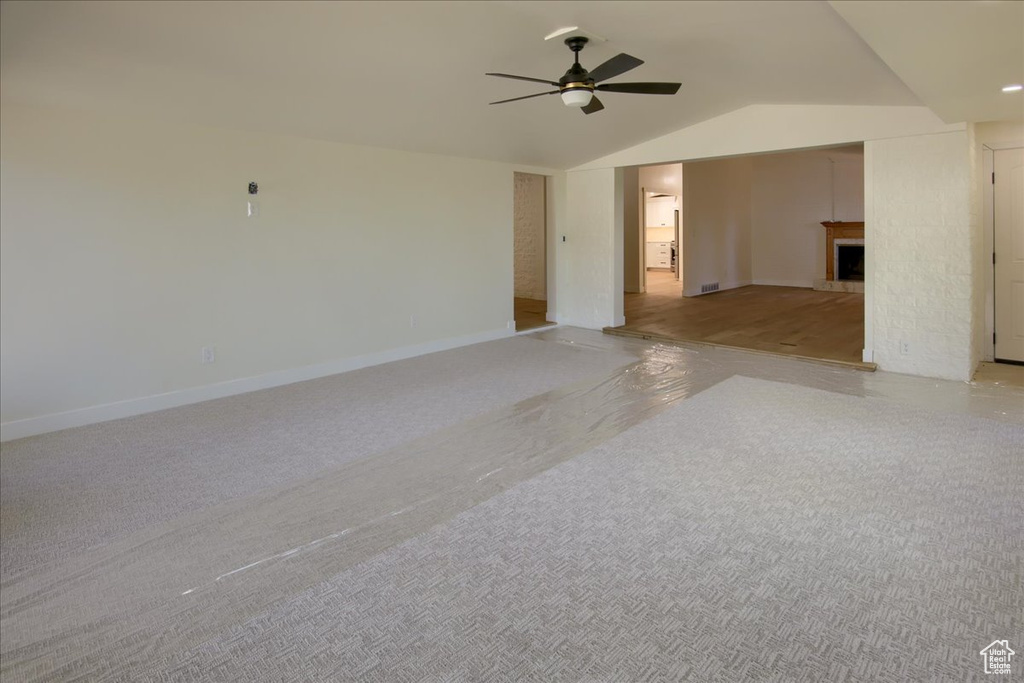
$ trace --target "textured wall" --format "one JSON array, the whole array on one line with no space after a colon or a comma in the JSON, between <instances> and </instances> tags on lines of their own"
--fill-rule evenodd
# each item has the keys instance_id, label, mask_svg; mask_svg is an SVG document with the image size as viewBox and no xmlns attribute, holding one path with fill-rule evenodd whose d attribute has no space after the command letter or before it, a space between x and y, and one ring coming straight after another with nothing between
<instances>
[{"instance_id":1,"label":"textured wall","mask_svg":"<svg viewBox=\"0 0 1024 683\"><path fill-rule=\"evenodd\" d=\"M622 301L621 273L622 233L618 233L618 244L616 244L616 206L620 198L616 193L616 173L614 169L601 169L592 171L568 172L566 176L566 242L560 244L560 283L564 277L564 289L559 290L559 322L592 329L600 329L606 326L617 324L616 311Z\"/></svg>"},{"instance_id":2,"label":"textured wall","mask_svg":"<svg viewBox=\"0 0 1024 683\"><path fill-rule=\"evenodd\" d=\"M990 256L992 247L988 247L983 231L983 196L982 187L977 181L983 172L979 144L974 124L968 124L966 132L968 142L969 164L969 176L970 238L973 282L972 287L971 348L970 369L972 373L984 356L987 348L982 337L985 331L985 304L991 269Z\"/></svg>"},{"instance_id":3,"label":"textured wall","mask_svg":"<svg viewBox=\"0 0 1024 683\"><path fill-rule=\"evenodd\" d=\"M978 221L972 207L971 162L967 131L944 133L866 142L865 182L871 197L870 212L866 217L866 239L871 245L873 280L869 271L873 358L883 370L968 381L973 373L975 352L972 343L974 266Z\"/></svg>"},{"instance_id":4,"label":"textured wall","mask_svg":"<svg viewBox=\"0 0 1024 683\"><path fill-rule=\"evenodd\" d=\"M546 299L546 237L545 178L539 175L516 172L514 176L514 296L542 300Z\"/></svg>"}]
</instances>

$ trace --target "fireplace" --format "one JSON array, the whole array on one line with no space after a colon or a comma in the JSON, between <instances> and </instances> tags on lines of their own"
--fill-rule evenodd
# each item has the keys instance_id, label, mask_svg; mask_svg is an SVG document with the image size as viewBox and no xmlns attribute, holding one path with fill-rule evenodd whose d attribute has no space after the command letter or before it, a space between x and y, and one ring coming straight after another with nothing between
<instances>
[{"instance_id":1,"label":"fireplace","mask_svg":"<svg viewBox=\"0 0 1024 683\"><path fill-rule=\"evenodd\" d=\"M824 291L863 292L865 277L864 225L862 221L825 221L820 224L826 228L825 278L815 280L814 289Z\"/></svg>"},{"instance_id":2,"label":"fireplace","mask_svg":"<svg viewBox=\"0 0 1024 683\"><path fill-rule=\"evenodd\" d=\"M834 239L834 248L835 279L839 281L864 281L864 248L863 239Z\"/></svg>"}]
</instances>

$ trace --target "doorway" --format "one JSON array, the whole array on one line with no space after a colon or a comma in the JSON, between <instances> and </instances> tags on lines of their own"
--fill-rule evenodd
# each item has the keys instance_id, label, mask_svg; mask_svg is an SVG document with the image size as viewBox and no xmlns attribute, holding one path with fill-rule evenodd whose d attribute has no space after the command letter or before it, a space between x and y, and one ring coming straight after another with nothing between
<instances>
[{"instance_id":1,"label":"doorway","mask_svg":"<svg viewBox=\"0 0 1024 683\"><path fill-rule=\"evenodd\" d=\"M651 202L672 200L657 196L674 194L652 186L649 175L657 166L639 168L637 185L641 191L640 223L648 240L644 288L640 291L624 288L625 325L604 330L610 333L654 339L696 342L781 354L870 369L875 366L863 361L864 317L863 148L860 144L825 149L803 150L679 163L678 218ZM859 226L860 234L840 234L840 271L832 272L829 236L837 226ZM665 241L677 242L676 269L664 268ZM624 178L627 192L630 176L627 168Z\"/></svg>"},{"instance_id":2,"label":"doorway","mask_svg":"<svg viewBox=\"0 0 1024 683\"><path fill-rule=\"evenodd\" d=\"M993 241L994 317L994 355L996 361L1024 364L1024 148L995 150L994 155L993 196Z\"/></svg>"},{"instance_id":3,"label":"doorway","mask_svg":"<svg viewBox=\"0 0 1024 683\"><path fill-rule=\"evenodd\" d=\"M680 222L683 194L683 165L679 163L640 167L637 174L637 182L639 186L639 230L641 265L644 292L650 292L652 288L662 292L667 287L680 286L679 292L674 292L681 295L680 274L682 262L682 243L680 231Z\"/></svg>"},{"instance_id":4,"label":"doorway","mask_svg":"<svg viewBox=\"0 0 1024 683\"><path fill-rule=\"evenodd\" d=\"M514 172L514 318L516 332L534 329L554 324L547 320L547 223L546 176Z\"/></svg>"}]
</instances>

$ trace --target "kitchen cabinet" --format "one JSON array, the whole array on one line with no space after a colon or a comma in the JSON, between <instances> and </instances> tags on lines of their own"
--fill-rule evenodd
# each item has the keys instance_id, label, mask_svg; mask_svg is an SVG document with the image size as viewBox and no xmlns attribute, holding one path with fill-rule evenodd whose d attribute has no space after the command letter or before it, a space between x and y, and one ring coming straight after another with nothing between
<instances>
[{"instance_id":1,"label":"kitchen cabinet","mask_svg":"<svg viewBox=\"0 0 1024 683\"><path fill-rule=\"evenodd\" d=\"M671 242L646 242L646 268L662 268L669 269L672 267L671 256Z\"/></svg>"},{"instance_id":2,"label":"kitchen cabinet","mask_svg":"<svg viewBox=\"0 0 1024 683\"><path fill-rule=\"evenodd\" d=\"M648 198L646 205L646 227L674 227L675 223L674 211L676 207L675 202L675 198L671 196Z\"/></svg>"}]
</instances>

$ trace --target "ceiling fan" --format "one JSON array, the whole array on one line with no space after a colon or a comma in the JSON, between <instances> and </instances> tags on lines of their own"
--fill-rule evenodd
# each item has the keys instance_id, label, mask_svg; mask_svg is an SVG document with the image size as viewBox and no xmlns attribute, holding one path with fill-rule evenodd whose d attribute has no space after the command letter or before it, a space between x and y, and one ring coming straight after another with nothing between
<instances>
[{"instance_id":1,"label":"ceiling fan","mask_svg":"<svg viewBox=\"0 0 1024 683\"><path fill-rule=\"evenodd\" d=\"M557 87L557 90L492 102L490 104L499 104L558 93L566 106L581 107L584 114L590 114L601 110L605 107L595 95L595 91L641 94L673 95L681 88L681 83L620 83L606 84L600 82L613 78L642 65L644 61L624 53L618 54L589 72L579 62L579 53L589 41L586 37L576 36L568 38L564 41L575 56L574 63L566 73L557 81L498 73L488 73L484 75L542 83Z\"/></svg>"}]
</instances>

